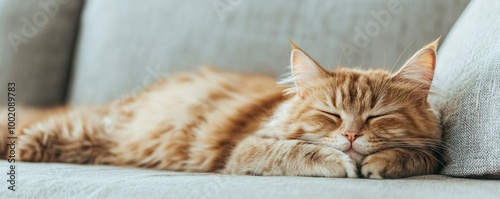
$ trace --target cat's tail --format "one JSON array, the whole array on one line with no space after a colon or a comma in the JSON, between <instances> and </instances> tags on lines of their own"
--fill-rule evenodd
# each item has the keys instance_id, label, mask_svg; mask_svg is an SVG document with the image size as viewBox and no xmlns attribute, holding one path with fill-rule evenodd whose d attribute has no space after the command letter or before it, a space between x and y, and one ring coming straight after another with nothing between
<instances>
[{"instance_id":1,"label":"cat's tail","mask_svg":"<svg viewBox=\"0 0 500 199\"><path fill-rule=\"evenodd\" d=\"M17 159L21 161L38 162L58 162L88 164L97 163L104 164L108 163L107 160L111 157L109 148L112 143L107 134L107 127L105 122L106 112L99 108L93 107L59 107L42 110L37 110L35 114L30 114L30 119L24 122L17 132L17 140L16 151ZM8 154L10 149L4 148L3 154ZM10 142L4 139L0 142ZM24 117L20 115L20 121Z\"/></svg>"},{"instance_id":2,"label":"cat's tail","mask_svg":"<svg viewBox=\"0 0 500 199\"><path fill-rule=\"evenodd\" d=\"M8 107L2 106L4 107L0 107L0 159L10 159L15 157L18 143L17 139L23 126L27 124L29 120L33 119L36 115L36 114L41 112L43 110L21 106L14 106Z\"/></svg>"}]
</instances>

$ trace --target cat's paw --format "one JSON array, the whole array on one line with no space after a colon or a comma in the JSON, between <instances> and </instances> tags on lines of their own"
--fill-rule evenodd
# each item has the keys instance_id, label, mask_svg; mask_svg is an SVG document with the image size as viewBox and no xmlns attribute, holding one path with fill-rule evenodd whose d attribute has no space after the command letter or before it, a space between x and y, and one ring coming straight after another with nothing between
<instances>
[{"instance_id":1,"label":"cat's paw","mask_svg":"<svg viewBox=\"0 0 500 199\"><path fill-rule=\"evenodd\" d=\"M401 162L387 156L387 154L373 154L366 157L362 162L361 170L361 174L366 178L378 179L391 178L401 178L403 174L402 166Z\"/></svg>"},{"instance_id":2,"label":"cat's paw","mask_svg":"<svg viewBox=\"0 0 500 199\"><path fill-rule=\"evenodd\" d=\"M357 173L357 169L356 162L346 154L340 151L335 149L326 148L321 150L320 149L320 154L324 155L324 157L323 161L325 161L326 165L324 166L328 167L328 170L331 171L324 176L328 177L341 177L356 178L358 177Z\"/></svg>"}]
</instances>

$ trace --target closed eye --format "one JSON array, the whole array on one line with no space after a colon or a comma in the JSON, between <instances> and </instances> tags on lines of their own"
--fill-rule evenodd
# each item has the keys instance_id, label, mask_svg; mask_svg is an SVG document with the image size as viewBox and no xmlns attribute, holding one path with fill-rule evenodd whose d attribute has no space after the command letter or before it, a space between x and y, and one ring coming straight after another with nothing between
<instances>
[{"instance_id":1,"label":"closed eye","mask_svg":"<svg viewBox=\"0 0 500 199\"><path fill-rule=\"evenodd\" d=\"M330 112L318 109L318 111L322 112L323 113L337 118L341 119L340 115Z\"/></svg>"},{"instance_id":2,"label":"closed eye","mask_svg":"<svg viewBox=\"0 0 500 199\"><path fill-rule=\"evenodd\" d=\"M382 114L378 115L372 115L368 116L366 120L368 121L371 120L379 118L385 116L389 115L387 114Z\"/></svg>"}]
</instances>

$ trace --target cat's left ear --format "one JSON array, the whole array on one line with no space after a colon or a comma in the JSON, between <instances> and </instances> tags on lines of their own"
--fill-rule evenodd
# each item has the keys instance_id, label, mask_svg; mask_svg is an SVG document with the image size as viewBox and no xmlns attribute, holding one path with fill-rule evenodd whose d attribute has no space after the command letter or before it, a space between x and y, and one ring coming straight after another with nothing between
<instances>
[{"instance_id":1,"label":"cat's left ear","mask_svg":"<svg viewBox=\"0 0 500 199\"><path fill-rule=\"evenodd\" d=\"M307 87L309 82L312 82L318 79L326 77L329 73L323 68L312 58L305 52L301 49L292 41L290 41L292 47L291 56L291 70L295 86L299 90L299 95L303 94L304 91Z\"/></svg>"},{"instance_id":2,"label":"cat's left ear","mask_svg":"<svg viewBox=\"0 0 500 199\"><path fill-rule=\"evenodd\" d=\"M433 42L427 45L421 49L410 58L403 66L393 77L400 79L408 80L413 83L418 84L418 87L427 92L430 89L434 74L435 67L436 61L436 53L437 47L439 40L439 38Z\"/></svg>"}]
</instances>

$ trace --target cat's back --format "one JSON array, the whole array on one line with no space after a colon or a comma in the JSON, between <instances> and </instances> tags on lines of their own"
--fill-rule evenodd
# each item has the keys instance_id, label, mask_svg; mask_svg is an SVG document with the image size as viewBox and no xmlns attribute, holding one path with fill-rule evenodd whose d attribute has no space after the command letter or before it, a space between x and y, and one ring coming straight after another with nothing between
<instances>
[{"instance_id":1,"label":"cat's back","mask_svg":"<svg viewBox=\"0 0 500 199\"><path fill-rule=\"evenodd\" d=\"M277 98L281 98L283 89L276 84L276 80L270 76L222 71L211 68L205 67L196 72L177 73L165 78L148 88L138 96L136 101L140 105L141 109L149 109L147 113L160 112L160 115L168 117L172 120L178 120L185 116L186 118L198 118L205 114L212 113L220 113L220 117L230 114L231 110L239 109L243 106L249 106L260 105L267 100L273 101Z\"/></svg>"},{"instance_id":2,"label":"cat's back","mask_svg":"<svg viewBox=\"0 0 500 199\"><path fill-rule=\"evenodd\" d=\"M262 119L269 116L274 108L282 99L282 88L276 85L274 78L261 75L254 75L220 71L209 68L204 68L197 72L176 74L166 78L137 95L123 100L116 105L120 109L119 119L123 123L117 124L116 131L119 141L115 152L124 157L123 164L135 164L139 166L165 169L203 171L213 171L222 167L225 159L230 153L229 149L238 141L257 129Z\"/></svg>"}]
</instances>

